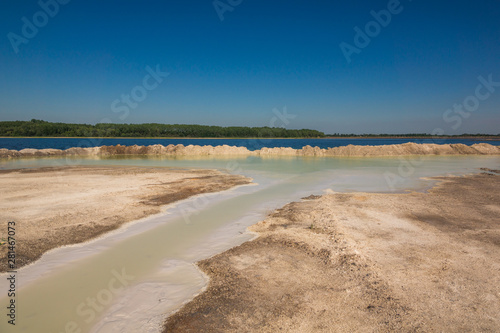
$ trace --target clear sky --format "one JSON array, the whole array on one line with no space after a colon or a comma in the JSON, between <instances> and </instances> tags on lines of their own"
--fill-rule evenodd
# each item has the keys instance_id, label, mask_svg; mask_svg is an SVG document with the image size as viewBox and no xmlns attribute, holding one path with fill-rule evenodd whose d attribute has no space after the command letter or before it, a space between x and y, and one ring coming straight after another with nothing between
<instances>
[{"instance_id":1,"label":"clear sky","mask_svg":"<svg viewBox=\"0 0 500 333\"><path fill-rule=\"evenodd\" d=\"M95 124L100 122L135 123L155 122L233 126L284 126L288 128L311 128L330 133L432 133L436 129L447 134L476 133L500 134L500 2L496 0L458 1L403 0L399 1L255 0L216 0L107 1L81 0L3 0L0 5L0 120L29 120L33 118L51 121Z\"/></svg>"}]
</instances>

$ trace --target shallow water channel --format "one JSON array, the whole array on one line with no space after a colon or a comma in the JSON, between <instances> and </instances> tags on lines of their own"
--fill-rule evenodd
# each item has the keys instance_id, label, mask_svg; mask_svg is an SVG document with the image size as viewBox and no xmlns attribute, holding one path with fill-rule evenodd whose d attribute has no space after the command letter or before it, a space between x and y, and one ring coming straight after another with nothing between
<instances>
[{"instance_id":1,"label":"shallow water channel","mask_svg":"<svg viewBox=\"0 0 500 333\"><path fill-rule=\"evenodd\" d=\"M256 185L241 186L228 191L194 197L167 207L165 212L127 224L118 230L90 242L54 250L46 254L34 264L16 271L16 326L8 324L8 274L0 274L0 306L2 310L0 332L158 332L165 317L202 290L208 281L193 263L248 240L254 236L244 231L247 227L265 218L266 214L288 202L313 194L321 194L328 190L337 191L403 192L408 189L422 191L428 189L434 182L421 178L442 175L457 175L480 172L479 167L500 168L500 157L429 156L424 157L367 158L295 157L265 158L255 157L231 158L59 158L0 160L0 168L17 168L72 165L123 165L186 168L215 168L252 177Z\"/></svg>"}]
</instances>

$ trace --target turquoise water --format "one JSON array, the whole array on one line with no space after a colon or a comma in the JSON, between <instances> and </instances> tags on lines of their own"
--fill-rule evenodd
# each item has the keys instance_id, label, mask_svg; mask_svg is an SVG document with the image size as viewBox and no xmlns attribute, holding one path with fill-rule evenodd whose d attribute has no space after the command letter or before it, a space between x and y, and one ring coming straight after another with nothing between
<instances>
[{"instance_id":1,"label":"turquoise water","mask_svg":"<svg viewBox=\"0 0 500 333\"><path fill-rule=\"evenodd\" d=\"M322 194L325 190L342 191L367 191L400 192L410 189L423 191L433 184L422 177L478 172L479 167L500 168L500 157L432 156L405 158L268 157L251 157L240 158L64 158L24 159L2 160L0 168L9 168L76 165L123 165L183 168L215 168L252 177L257 185L243 186L229 191L192 198L171 207L164 213L134 223L93 242L55 250L43 256L42 260L18 272L18 324L14 327L0 320L0 332L80 332L155 332L165 313L172 311L202 289L207 280L191 264L251 238L245 231L246 227L261 220L271 211L289 202L311 194ZM7 290L6 278L3 274L0 278L0 290ZM0 291L0 308L6 309L6 299Z\"/></svg>"}]
</instances>

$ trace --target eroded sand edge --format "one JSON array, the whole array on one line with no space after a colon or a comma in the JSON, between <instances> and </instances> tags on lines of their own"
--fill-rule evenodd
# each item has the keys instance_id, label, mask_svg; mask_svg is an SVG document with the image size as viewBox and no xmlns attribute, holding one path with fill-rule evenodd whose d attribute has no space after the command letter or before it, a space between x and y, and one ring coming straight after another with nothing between
<instances>
[{"instance_id":1,"label":"eroded sand edge","mask_svg":"<svg viewBox=\"0 0 500 333\"><path fill-rule=\"evenodd\" d=\"M209 288L166 320L164 332L374 332L500 331L500 323L500 174L491 172L463 177L439 178L442 182L427 193L390 194L350 193L333 193L288 204L249 229L260 234L258 238L198 263L199 267L210 276Z\"/></svg>"}]
</instances>

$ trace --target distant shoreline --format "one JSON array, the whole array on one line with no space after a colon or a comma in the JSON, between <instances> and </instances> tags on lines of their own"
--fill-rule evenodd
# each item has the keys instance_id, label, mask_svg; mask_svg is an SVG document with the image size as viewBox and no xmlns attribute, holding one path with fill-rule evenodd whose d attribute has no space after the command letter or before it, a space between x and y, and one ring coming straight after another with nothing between
<instances>
[{"instance_id":1,"label":"distant shoreline","mask_svg":"<svg viewBox=\"0 0 500 333\"><path fill-rule=\"evenodd\" d=\"M500 140L500 136L357 136L339 137L335 136L329 137L328 136L320 139L433 139L437 140L448 139L459 139L482 140L490 140L495 141Z\"/></svg>"},{"instance_id":2,"label":"distant shoreline","mask_svg":"<svg viewBox=\"0 0 500 333\"><path fill-rule=\"evenodd\" d=\"M161 139L184 140L198 140L202 139L213 140L273 140L278 139L282 140L299 139L309 140L314 139L314 140L335 139L434 139L438 140L445 139L459 139L482 140L487 140L496 141L500 140L500 136L491 135L493 136L484 135L486 136L398 136L328 136L319 138L303 137L223 137L63 137L41 136L0 136L0 139Z\"/></svg>"}]
</instances>

